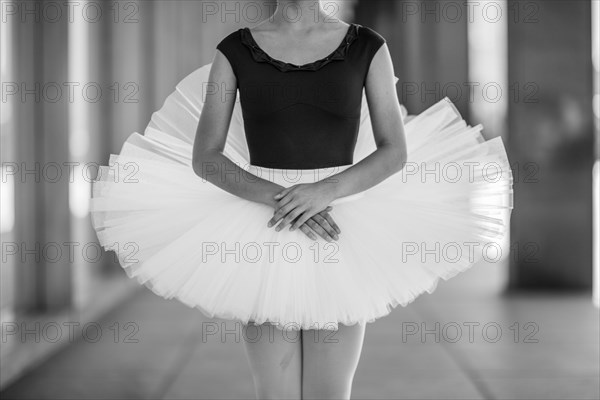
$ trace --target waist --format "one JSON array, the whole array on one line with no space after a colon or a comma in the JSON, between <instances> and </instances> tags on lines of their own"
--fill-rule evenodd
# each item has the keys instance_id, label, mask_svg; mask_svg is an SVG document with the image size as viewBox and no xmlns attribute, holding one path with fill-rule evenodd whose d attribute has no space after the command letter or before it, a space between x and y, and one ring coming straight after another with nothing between
<instances>
[{"instance_id":1,"label":"waist","mask_svg":"<svg viewBox=\"0 0 600 400\"><path fill-rule=\"evenodd\" d=\"M247 170L248 172L261 178L278 184L282 186L287 187L303 183L312 183L327 179L343 171L352 165L347 165L313 169L290 169L272 168L253 165L248 165Z\"/></svg>"},{"instance_id":2,"label":"waist","mask_svg":"<svg viewBox=\"0 0 600 400\"><path fill-rule=\"evenodd\" d=\"M282 121L279 114L277 118L249 119L244 120L245 135L249 154L249 162L254 165L270 168L301 169L329 168L337 166L353 164L353 156L358 136L360 120L335 118L308 119L305 114L291 114L288 120Z\"/></svg>"},{"instance_id":3,"label":"waist","mask_svg":"<svg viewBox=\"0 0 600 400\"><path fill-rule=\"evenodd\" d=\"M263 179L271 181L284 187L288 187L304 183L312 183L327 179L336 179L332 177L353 165L347 165L314 169L284 169L263 167L249 164L245 169L250 173ZM330 205L337 205L343 203L350 202L364 197L364 192L334 200Z\"/></svg>"}]
</instances>

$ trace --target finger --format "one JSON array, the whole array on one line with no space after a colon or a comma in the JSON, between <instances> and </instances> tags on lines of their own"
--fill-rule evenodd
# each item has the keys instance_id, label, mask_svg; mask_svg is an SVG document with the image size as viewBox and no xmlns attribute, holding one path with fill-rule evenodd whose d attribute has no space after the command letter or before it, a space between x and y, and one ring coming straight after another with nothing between
<instances>
[{"instance_id":1,"label":"finger","mask_svg":"<svg viewBox=\"0 0 600 400\"><path fill-rule=\"evenodd\" d=\"M280 198L277 202L277 206L275 210L275 212L281 208L282 207L288 204L296 198L293 195L293 193L288 193L288 194Z\"/></svg>"},{"instance_id":2,"label":"finger","mask_svg":"<svg viewBox=\"0 0 600 400\"><path fill-rule=\"evenodd\" d=\"M272 227L273 226L296 207L295 203L290 203L285 206L277 210L269 221L268 223L268 227Z\"/></svg>"},{"instance_id":3,"label":"finger","mask_svg":"<svg viewBox=\"0 0 600 400\"><path fill-rule=\"evenodd\" d=\"M311 212L308 210L302 214L295 220L290 228L290 231L297 229L304 224L307 220L311 218Z\"/></svg>"},{"instance_id":4,"label":"finger","mask_svg":"<svg viewBox=\"0 0 600 400\"><path fill-rule=\"evenodd\" d=\"M317 240L317 236L315 234L308 225L304 224L302 225L301 225L299 229L304 233L311 239L313 240Z\"/></svg>"},{"instance_id":5,"label":"finger","mask_svg":"<svg viewBox=\"0 0 600 400\"><path fill-rule=\"evenodd\" d=\"M315 232L324 239L329 242L333 242L333 238L317 223L312 219L309 219L306 224Z\"/></svg>"},{"instance_id":6,"label":"finger","mask_svg":"<svg viewBox=\"0 0 600 400\"><path fill-rule=\"evenodd\" d=\"M329 242L333 242L335 240L312 218L308 220L306 224L315 232L324 239Z\"/></svg>"},{"instance_id":7,"label":"finger","mask_svg":"<svg viewBox=\"0 0 600 400\"><path fill-rule=\"evenodd\" d=\"M339 234L341 234L341 231L339 227L335 222L334 220L328 212L323 212L319 214L326 219L330 226L334 228L335 231Z\"/></svg>"},{"instance_id":8,"label":"finger","mask_svg":"<svg viewBox=\"0 0 600 400\"><path fill-rule=\"evenodd\" d=\"M286 225L290 223L294 220L305 211L299 207L298 207L294 209L283 218L280 223L276 228L276 231L281 231Z\"/></svg>"},{"instance_id":9,"label":"finger","mask_svg":"<svg viewBox=\"0 0 600 400\"><path fill-rule=\"evenodd\" d=\"M337 232L322 215L318 214L313 217L313 218L325 231L336 240L340 239L339 238Z\"/></svg>"},{"instance_id":10,"label":"finger","mask_svg":"<svg viewBox=\"0 0 600 400\"><path fill-rule=\"evenodd\" d=\"M336 240L340 239L339 238L337 233L333 227L328 223L328 221L319 214L316 214L312 219L318 223L326 232Z\"/></svg>"}]
</instances>

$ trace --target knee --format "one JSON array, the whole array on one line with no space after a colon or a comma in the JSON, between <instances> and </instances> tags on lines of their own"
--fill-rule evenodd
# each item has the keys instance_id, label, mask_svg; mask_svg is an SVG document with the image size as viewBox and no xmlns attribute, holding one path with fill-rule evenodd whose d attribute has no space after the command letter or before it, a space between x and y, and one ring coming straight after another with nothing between
<instances>
[{"instance_id":1,"label":"knee","mask_svg":"<svg viewBox=\"0 0 600 400\"><path fill-rule=\"evenodd\" d=\"M256 398L262 400L284 400L282 399L291 400L300 400L302 397L300 391L288 386L268 384L261 384L255 382Z\"/></svg>"},{"instance_id":2,"label":"knee","mask_svg":"<svg viewBox=\"0 0 600 400\"><path fill-rule=\"evenodd\" d=\"M277 375L273 376L269 374L253 374L253 380L257 399L263 400L270 400L289 399L300 400L302 397L300 380L288 375Z\"/></svg>"},{"instance_id":3,"label":"knee","mask_svg":"<svg viewBox=\"0 0 600 400\"><path fill-rule=\"evenodd\" d=\"M344 384L333 382L319 382L318 384L312 385L308 383L303 386L302 399L305 400L349 400L351 396L351 384Z\"/></svg>"}]
</instances>

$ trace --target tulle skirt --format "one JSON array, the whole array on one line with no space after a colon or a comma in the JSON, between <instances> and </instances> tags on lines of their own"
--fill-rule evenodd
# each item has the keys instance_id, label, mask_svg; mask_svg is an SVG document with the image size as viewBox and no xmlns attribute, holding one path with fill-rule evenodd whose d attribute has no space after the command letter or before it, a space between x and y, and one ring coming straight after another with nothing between
<instances>
[{"instance_id":1,"label":"tulle skirt","mask_svg":"<svg viewBox=\"0 0 600 400\"><path fill-rule=\"evenodd\" d=\"M311 240L300 231L276 230L266 226L273 213L273 208L234 196L197 176L192 169L192 146L203 103L202 83L208 81L210 63L200 68L181 81L160 110L154 113L143 135L132 133L117 156L112 154L108 165L101 168L93 187L91 210L92 221L102 247L115 252L125 272L163 298L175 299L209 316L259 324L268 322L282 329L338 329L338 324L349 325L369 323L388 314L397 305L406 306L423 293L433 293L440 279L447 280L500 250L506 234L512 207L512 175L503 143L499 137L486 141L481 134L482 126L468 126L447 97L418 115L404 118L409 158L405 168L369 190L333 201L331 214L342 230L337 241ZM256 175L284 186L320 181L351 166L308 170L269 169L250 164L239 100L235 105L224 154L243 168L242 180ZM358 162L376 149L366 99L363 93L362 116L354 162Z\"/></svg>"}]
</instances>

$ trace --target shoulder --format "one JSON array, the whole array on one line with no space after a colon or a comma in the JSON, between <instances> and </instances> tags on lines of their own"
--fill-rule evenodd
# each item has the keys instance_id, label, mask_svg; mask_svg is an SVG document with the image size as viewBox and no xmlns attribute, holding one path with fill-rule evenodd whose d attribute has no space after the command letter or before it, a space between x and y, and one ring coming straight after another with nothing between
<instances>
[{"instance_id":1,"label":"shoulder","mask_svg":"<svg viewBox=\"0 0 600 400\"><path fill-rule=\"evenodd\" d=\"M227 35L216 45L216 49L218 49L227 59L236 77L238 76L239 70L238 65L244 62L242 55L243 54L242 49L243 45L242 44L241 36L243 27L239 29L234 31Z\"/></svg>"},{"instance_id":2,"label":"shoulder","mask_svg":"<svg viewBox=\"0 0 600 400\"><path fill-rule=\"evenodd\" d=\"M365 60L369 65L375 54L381 49L381 48L386 42L386 40L383 35L382 35L375 30L367 26L358 24L358 32L357 47L358 51L361 55L360 57L365 59Z\"/></svg>"},{"instance_id":3,"label":"shoulder","mask_svg":"<svg viewBox=\"0 0 600 400\"><path fill-rule=\"evenodd\" d=\"M217 49L227 57L235 72L235 65L239 60L242 44L241 36L243 27L239 29L234 31L227 35L216 45L216 49Z\"/></svg>"},{"instance_id":4,"label":"shoulder","mask_svg":"<svg viewBox=\"0 0 600 400\"><path fill-rule=\"evenodd\" d=\"M358 58L368 66L374 57L386 42L385 37L370 27L358 24L358 35L355 54L358 54Z\"/></svg>"},{"instance_id":5,"label":"shoulder","mask_svg":"<svg viewBox=\"0 0 600 400\"><path fill-rule=\"evenodd\" d=\"M218 43L216 47L219 49L222 49L236 44L239 43L240 39L242 28L239 29L234 31L227 35Z\"/></svg>"},{"instance_id":6,"label":"shoulder","mask_svg":"<svg viewBox=\"0 0 600 400\"><path fill-rule=\"evenodd\" d=\"M382 34L371 28L367 26L362 25L358 25L358 29L359 37L363 39L367 42L376 46L380 46L387 41Z\"/></svg>"}]
</instances>

